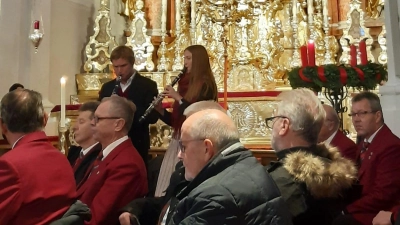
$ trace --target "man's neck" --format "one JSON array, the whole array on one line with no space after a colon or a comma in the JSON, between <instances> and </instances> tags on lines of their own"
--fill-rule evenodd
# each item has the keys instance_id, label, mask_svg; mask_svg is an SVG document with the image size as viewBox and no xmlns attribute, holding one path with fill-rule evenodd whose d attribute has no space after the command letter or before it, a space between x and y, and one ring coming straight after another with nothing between
<instances>
[{"instance_id":1,"label":"man's neck","mask_svg":"<svg viewBox=\"0 0 400 225\"><path fill-rule=\"evenodd\" d=\"M108 146L117 140L127 135L128 134L115 134L113 137L107 140L104 140L104 139L100 141L99 141L102 147L102 151L103 150Z\"/></svg>"},{"instance_id":2,"label":"man's neck","mask_svg":"<svg viewBox=\"0 0 400 225\"><path fill-rule=\"evenodd\" d=\"M298 139L292 139L292 140L288 138L288 139L283 142L282 146L277 150L274 151L280 151L295 147L309 147L313 145L302 139L296 138Z\"/></svg>"},{"instance_id":3,"label":"man's neck","mask_svg":"<svg viewBox=\"0 0 400 225\"><path fill-rule=\"evenodd\" d=\"M86 149L95 144L96 143L98 142L93 139L88 141L87 141L83 143L77 143L83 148L81 149Z\"/></svg>"},{"instance_id":4,"label":"man's neck","mask_svg":"<svg viewBox=\"0 0 400 225\"><path fill-rule=\"evenodd\" d=\"M17 141L21 139L24 135L27 135L24 133L12 133L7 135L6 135L8 143L11 145L9 146L14 146Z\"/></svg>"}]
</instances>

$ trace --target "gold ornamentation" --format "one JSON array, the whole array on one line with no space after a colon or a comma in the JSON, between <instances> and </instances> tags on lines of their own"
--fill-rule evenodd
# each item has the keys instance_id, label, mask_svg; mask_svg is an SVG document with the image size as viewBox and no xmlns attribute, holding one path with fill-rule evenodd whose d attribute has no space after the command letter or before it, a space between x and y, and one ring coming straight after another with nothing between
<instances>
[{"instance_id":1,"label":"gold ornamentation","mask_svg":"<svg viewBox=\"0 0 400 225\"><path fill-rule=\"evenodd\" d=\"M109 0L102 0L98 16L96 17L94 30L95 32L91 37L85 49L86 57L87 59L84 65L84 69L87 73L92 72L109 72L104 70L111 64L110 59L109 49L117 46L114 38L111 34L111 22L110 17Z\"/></svg>"},{"instance_id":2,"label":"gold ornamentation","mask_svg":"<svg viewBox=\"0 0 400 225\"><path fill-rule=\"evenodd\" d=\"M387 54L386 36L386 26L384 25L383 24L382 29L381 33L378 36L378 43L380 44L381 50L381 51L378 57L378 62L385 65L386 63L387 65L387 59L388 61Z\"/></svg>"},{"instance_id":3,"label":"gold ornamentation","mask_svg":"<svg viewBox=\"0 0 400 225\"><path fill-rule=\"evenodd\" d=\"M136 1L136 10L133 15L135 15L130 27L131 34L127 39L126 45L132 48L135 54L135 61L134 68L139 71L145 70L149 71L153 71L155 66L152 60L152 54L154 50L154 46L152 44L150 39L151 37L146 34L147 30L146 25L147 23L145 17L145 13L142 11L144 2L141 0Z\"/></svg>"}]
</instances>

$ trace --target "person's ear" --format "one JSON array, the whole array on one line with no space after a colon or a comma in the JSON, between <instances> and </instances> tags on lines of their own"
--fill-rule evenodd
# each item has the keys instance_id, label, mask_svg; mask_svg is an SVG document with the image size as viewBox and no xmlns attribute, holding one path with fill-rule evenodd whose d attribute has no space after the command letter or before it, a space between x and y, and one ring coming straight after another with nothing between
<instances>
[{"instance_id":1,"label":"person's ear","mask_svg":"<svg viewBox=\"0 0 400 225\"><path fill-rule=\"evenodd\" d=\"M287 134L289 130L290 124L290 123L289 119L285 118L282 118L281 124L280 122L279 125L279 135L283 136Z\"/></svg>"},{"instance_id":2,"label":"person's ear","mask_svg":"<svg viewBox=\"0 0 400 225\"><path fill-rule=\"evenodd\" d=\"M210 139L205 139L203 142L205 150L206 159L207 161L211 159L215 154L216 150L214 145Z\"/></svg>"},{"instance_id":3,"label":"person's ear","mask_svg":"<svg viewBox=\"0 0 400 225\"><path fill-rule=\"evenodd\" d=\"M120 118L119 120L118 118L115 122L116 126L115 124L115 131L121 131L123 128L124 130L124 128L126 121L124 119Z\"/></svg>"},{"instance_id":4,"label":"person's ear","mask_svg":"<svg viewBox=\"0 0 400 225\"><path fill-rule=\"evenodd\" d=\"M49 117L47 113L48 112L44 112L43 121L43 128L46 127L48 120Z\"/></svg>"},{"instance_id":5,"label":"person's ear","mask_svg":"<svg viewBox=\"0 0 400 225\"><path fill-rule=\"evenodd\" d=\"M6 139L5 136L8 132L8 129L6 125L0 117L0 124L1 132L3 136L4 139Z\"/></svg>"}]
</instances>

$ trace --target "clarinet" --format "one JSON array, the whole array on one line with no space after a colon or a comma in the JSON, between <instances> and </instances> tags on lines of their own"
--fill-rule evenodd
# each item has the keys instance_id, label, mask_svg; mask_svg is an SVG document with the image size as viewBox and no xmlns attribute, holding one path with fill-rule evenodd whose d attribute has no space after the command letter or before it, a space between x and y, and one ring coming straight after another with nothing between
<instances>
[{"instance_id":1,"label":"clarinet","mask_svg":"<svg viewBox=\"0 0 400 225\"><path fill-rule=\"evenodd\" d=\"M151 112L152 112L156 105L158 105L163 99L162 93L160 93L157 97L154 102L150 104L150 105L146 110L143 115L139 118L139 122L142 123ZM172 83L169 85L173 87L180 79L186 72L187 68L185 67L184 67L174 80L173 79Z\"/></svg>"},{"instance_id":2,"label":"clarinet","mask_svg":"<svg viewBox=\"0 0 400 225\"><path fill-rule=\"evenodd\" d=\"M121 80L121 76L118 76L116 79L115 85L113 91L112 90L112 95L118 95L117 92L120 85Z\"/></svg>"}]
</instances>

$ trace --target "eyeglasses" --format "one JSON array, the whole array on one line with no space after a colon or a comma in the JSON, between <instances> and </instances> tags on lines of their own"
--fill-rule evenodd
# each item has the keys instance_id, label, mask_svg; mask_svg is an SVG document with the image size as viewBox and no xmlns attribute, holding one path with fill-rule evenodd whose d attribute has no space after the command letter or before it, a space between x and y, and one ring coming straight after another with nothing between
<instances>
[{"instance_id":1,"label":"eyeglasses","mask_svg":"<svg viewBox=\"0 0 400 225\"><path fill-rule=\"evenodd\" d=\"M378 111L362 111L364 112L353 113L347 114L351 117L357 117L362 118L367 114L371 113L375 113Z\"/></svg>"},{"instance_id":2,"label":"eyeglasses","mask_svg":"<svg viewBox=\"0 0 400 225\"><path fill-rule=\"evenodd\" d=\"M185 145L184 147L183 142L190 142L197 141L201 141L205 140L204 138L202 139L198 139L186 140L182 141L184 140L179 140L178 143L178 149L183 153L185 153Z\"/></svg>"},{"instance_id":3,"label":"eyeglasses","mask_svg":"<svg viewBox=\"0 0 400 225\"><path fill-rule=\"evenodd\" d=\"M95 123L97 124L100 120L105 119L119 119L122 117L102 117L94 116L94 118L93 118Z\"/></svg>"},{"instance_id":4,"label":"eyeglasses","mask_svg":"<svg viewBox=\"0 0 400 225\"><path fill-rule=\"evenodd\" d=\"M272 117L266 118L265 120L266 126L270 129L272 129L274 123L274 119L277 118L288 118L284 116L274 116Z\"/></svg>"}]
</instances>

